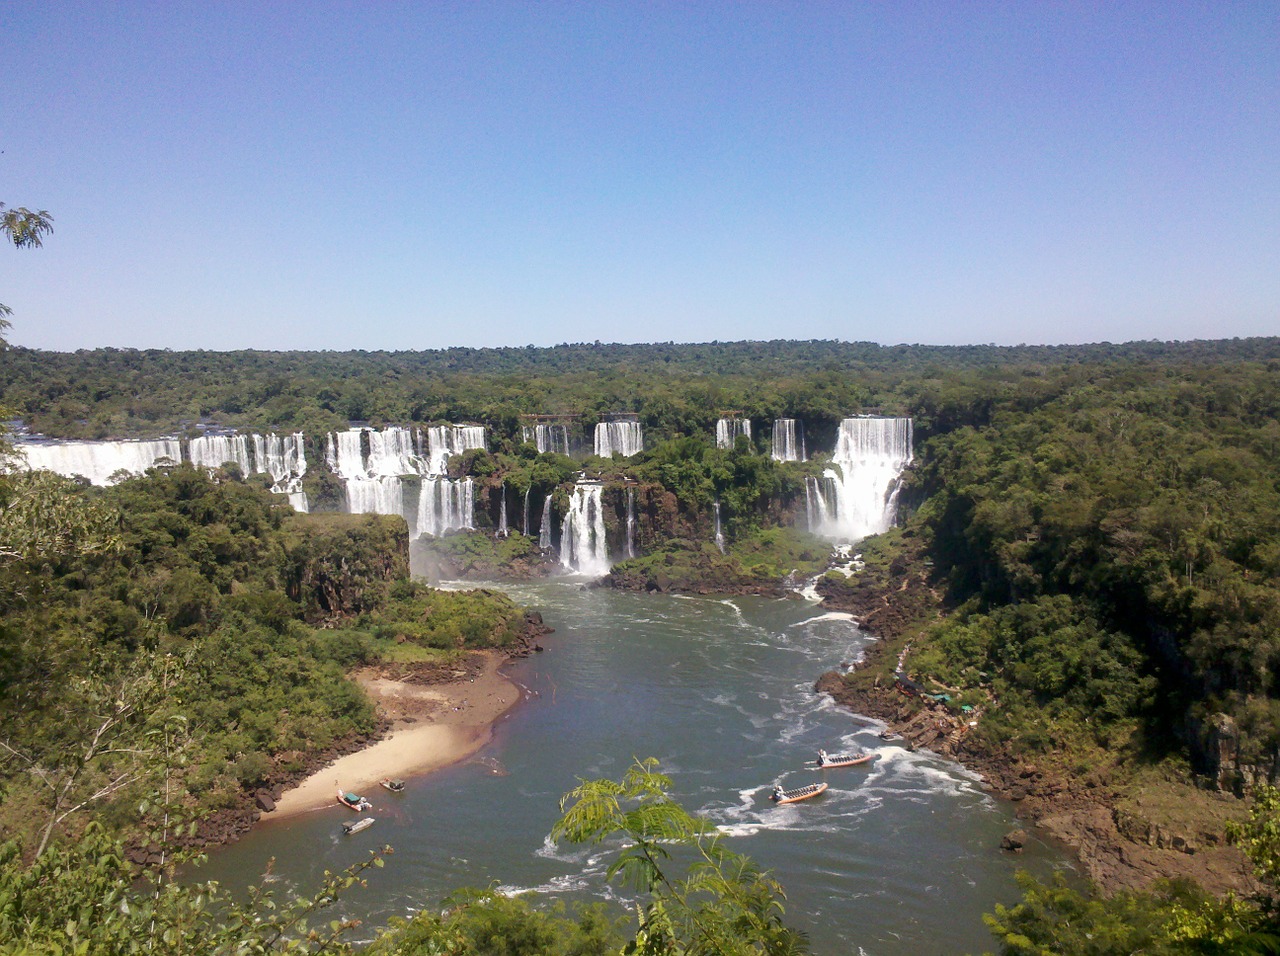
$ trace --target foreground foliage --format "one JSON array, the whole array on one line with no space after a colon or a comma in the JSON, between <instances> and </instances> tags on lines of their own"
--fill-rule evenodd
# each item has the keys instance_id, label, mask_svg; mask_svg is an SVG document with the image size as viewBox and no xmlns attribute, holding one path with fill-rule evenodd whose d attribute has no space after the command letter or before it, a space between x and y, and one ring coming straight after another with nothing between
<instances>
[{"instance_id":1,"label":"foreground foliage","mask_svg":"<svg viewBox=\"0 0 1280 956\"><path fill-rule=\"evenodd\" d=\"M641 896L638 925L624 938L621 915L600 904L573 907L467 888L450 895L440 912L423 911L378 933L365 951L372 956L603 956L622 953L679 956L770 954L776 956L806 952L803 937L782 925L782 888L745 858L726 849L710 823L690 814L669 797L670 782L651 759L635 765L622 781L586 781L564 798L570 806L553 828L553 836L575 842L610 843L619 847L608 876L621 875ZM0 953L4 956L113 956L138 953L181 954L351 953L347 938L358 923L324 918L324 913L342 894L363 881L370 867L382 867L387 849L341 874L329 874L314 896L281 900L256 887L242 904L229 899L216 884L174 881L172 863L140 872L126 863L120 843L92 824L75 845L55 847L27 866L15 842L0 845ZM173 834L167 830L152 837L166 842Z\"/></svg>"}]
</instances>

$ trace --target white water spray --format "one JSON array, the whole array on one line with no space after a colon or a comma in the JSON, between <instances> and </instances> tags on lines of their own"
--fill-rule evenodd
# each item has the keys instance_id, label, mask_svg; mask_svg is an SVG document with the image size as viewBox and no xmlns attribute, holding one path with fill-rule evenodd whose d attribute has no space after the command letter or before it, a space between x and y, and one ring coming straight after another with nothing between
<instances>
[{"instance_id":1,"label":"white water spray","mask_svg":"<svg viewBox=\"0 0 1280 956\"><path fill-rule=\"evenodd\" d=\"M579 482L575 487L562 527L561 544L561 563L565 568L584 574L598 577L608 573L610 565L608 556L602 502L603 486L598 482Z\"/></svg>"}]
</instances>

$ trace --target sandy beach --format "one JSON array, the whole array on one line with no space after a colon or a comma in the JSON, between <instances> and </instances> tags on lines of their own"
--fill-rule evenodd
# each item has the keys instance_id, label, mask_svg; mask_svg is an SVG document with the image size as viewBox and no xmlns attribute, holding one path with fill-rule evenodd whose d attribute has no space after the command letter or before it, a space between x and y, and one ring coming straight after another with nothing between
<instances>
[{"instance_id":1,"label":"sandy beach","mask_svg":"<svg viewBox=\"0 0 1280 956\"><path fill-rule=\"evenodd\" d=\"M366 749L340 758L284 793L272 813L264 815L264 820L278 819L326 807L336 807L337 788L366 795L377 806L378 794L386 794L378 784L382 779L418 775L453 764L475 753L490 740L494 723L522 697L518 686L498 672L506 657L497 652L484 652L483 664L471 677L460 671L458 679L444 683L424 684L392 679L374 672L362 672L355 677L377 704L380 712L393 722L391 734Z\"/></svg>"}]
</instances>

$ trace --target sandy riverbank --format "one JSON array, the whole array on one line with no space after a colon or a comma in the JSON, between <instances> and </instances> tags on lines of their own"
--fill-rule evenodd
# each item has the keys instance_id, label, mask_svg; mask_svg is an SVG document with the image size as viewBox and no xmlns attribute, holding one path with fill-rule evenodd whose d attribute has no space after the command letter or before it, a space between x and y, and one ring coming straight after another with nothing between
<instances>
[{"instance_id":1,"label":"sandy riverbank","mask_svg":"<svg viewBox=\"0 0 1280 956\"><path fill-rule=\"evenodd\" d=\"M498 652L484 652L481 661L452 681L428 684L393 679L373 671L360 672L356 678L378 705L379 711L394 723L388 736L359 752L346 755L308 777L282 795L273 812L264 816L264 820L277 819L336 805L336 788L366 794L376 807L382 790L377 783L387 777L407 777L432 771L457 762L476 752L491 739L494 723L521 699L521 689L498 671L507 658Z\"/></svg>"}]
</instances>

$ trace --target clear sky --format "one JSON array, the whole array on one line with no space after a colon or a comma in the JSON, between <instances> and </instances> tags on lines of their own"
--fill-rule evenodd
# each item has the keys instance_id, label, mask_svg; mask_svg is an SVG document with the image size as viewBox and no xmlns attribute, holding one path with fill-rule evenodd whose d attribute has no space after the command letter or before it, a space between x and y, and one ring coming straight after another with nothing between
<instances>
[{"instance_id":1,"label":"clear sky","mask_svg":"<svg viewBox=\"0 0 1280 956\"><path fill-rule=\"evenodd\" d=\"M41 250L0 249L0 301L14 308L11 342L39 348L402 349L563 343L812 338L929 343L1062 343L1280 335L1280 3L1184 2L642 2L61 2L10 0L0 7L0 201L51 211L56 231Z\"/></svg>"}]
</instances>

